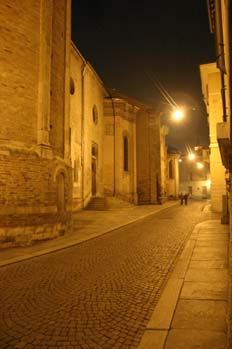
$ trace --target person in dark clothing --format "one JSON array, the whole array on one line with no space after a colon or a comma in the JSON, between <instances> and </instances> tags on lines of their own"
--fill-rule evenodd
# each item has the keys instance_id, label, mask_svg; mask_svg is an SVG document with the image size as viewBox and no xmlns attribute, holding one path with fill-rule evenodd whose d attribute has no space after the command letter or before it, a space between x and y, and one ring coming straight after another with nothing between
<instances>
[{"instance_id":1,"label":"person in dark clothing","mask_svg":"<svg viewBox=\"0 0 232 349\"><path fill-rule=\"evenodd\" d=\"M181 192L179 196L180 200L180 204L183 205L184 200L184 196L182 192Z\"/></svg>"},{"instance_id":2,"label":"person in dark clothing","mask_svg":"<svg viewBox=\"0 0 232 349\"><path fill-rule=\"evenodd\" d=\"M188 194L187 193L185 194L184 195L183 197L185 205L187 205L188 199Z\"/></svg>"}]
</instances>

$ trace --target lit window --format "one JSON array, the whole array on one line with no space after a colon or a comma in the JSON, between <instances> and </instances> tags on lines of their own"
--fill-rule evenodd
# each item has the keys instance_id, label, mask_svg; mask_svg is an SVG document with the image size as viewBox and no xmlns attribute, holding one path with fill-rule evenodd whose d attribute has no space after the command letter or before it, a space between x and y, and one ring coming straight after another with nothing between
<instances>
[{"instance_id":1,"label":"lit window","mask_svg":"<svg viewBox=\"0 0 232 349\"><path fill-rule=\"evenodd\" d=\"M173 162L171 159L169 162L169 179L173 179L174 178L173 175Z\"/></svg>"}]
</instances>

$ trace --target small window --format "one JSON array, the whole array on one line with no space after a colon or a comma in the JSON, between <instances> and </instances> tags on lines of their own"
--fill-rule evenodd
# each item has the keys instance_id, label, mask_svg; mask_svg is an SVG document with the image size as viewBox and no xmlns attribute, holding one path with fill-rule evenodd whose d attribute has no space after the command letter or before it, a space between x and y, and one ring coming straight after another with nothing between
<instances>
[{"instance_id":1,"label":"small window","mask_svg":"<svg viewBox=\"0 0 232 349\"><path fill-rule=\"evenodd\" d=\"M128 171L128 154L129 156L128 151L128 138L129 137L125 136L123 138L123 148L124 160L123 158L124 163L123 165L124 171Z\"/></svg>"},{"instance_id":2,"label":"small window","mask_svg":"<svg viewBox=\"0 0 232 349\"><path fill-rule=\"evenodd\" d=\"M73 95L74 95L75 91L75 85L74 81L72 77L70 77L70 94Z\"/></svg>"},{"instance_id":3,"label":"small window","mask_svg":"<svg viewBox=\"0 0 232 349\"><path fill-rule=\"evenodd\" d=\"M79 165L78 160L74 160L74 173L73 171L74 177L74 182L77 183L78 181L78 169Z\"/></svg>"},{"instance_id":4,"label":"small window","mask_svg":"<svg viewBox=\"0 0 232 349\"><path fill-rule=\"evenodd\" d=\"M96 144L92 144L92 150L91 154L92 152L92 157L93 157L97 158L98 154L98 145Z\"/></svg>"},{"instance_id":5,"label":"small window","mask_svg":"<svg viewBox=\"0 0 232 349\"><path fill-rule=\"evenodd\" d=\"M169 162L169 179L173 179L174 178L173 173L173 162L171 159Z\"/></svg>"},{"instance_id":6,"label":"small window","mask_svg":"<svg viewBox=\"0 0 232 349\"><path fill-rule=\"evenodd\" d=\"M95 104L92 111L92 115L94 124L97 124L98 122L98 113L96 105Z\"/></svg>"}]
</instances>

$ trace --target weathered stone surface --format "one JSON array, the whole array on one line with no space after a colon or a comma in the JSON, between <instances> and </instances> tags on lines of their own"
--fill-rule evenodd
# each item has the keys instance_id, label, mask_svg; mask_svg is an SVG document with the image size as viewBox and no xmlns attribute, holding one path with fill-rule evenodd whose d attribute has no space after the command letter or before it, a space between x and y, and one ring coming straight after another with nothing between
<instances>
[{"instance_id":1,"label":"weathered stone surface","mask_svg":"<svg viewBox=\"0 0 232 349\"><path fill-rule=\"evenodd\" d=\"M181 294L181 298L184 299L206 299L223 300L227 300L227 283L223 282L219 283L220 282L184 282L183 288Z\"/></svg>"},{"instance_id":2,"label":"weathered stone surface","mask_svg":"<svg viewBox=\"0 0 232 349\"><path fill-rule=\"evenodd\" d=\"M226 283L228 280L228 273L227 269L209 269L206 271L199 268L190 268L187 273L185 279L187 281L209 282L222 282Z\"/></svg>"},{"instance_id":3,"label":"weathered stone surface","mask_svg":"<svg viewBox=\"0 0 232 349\"><path fill-rule=\"evenodd\" d=\"M0 181L1 185L0 206L0 227L5 231L7 248L11 240L13 246L17 244L30 243L33 229L24 229L25 226L34 227L48 223L48 214L54 217L51 225L63 220L62 214L54 216L59 209L59 202L63 201L67 213L71 208L72 172L65 151L67 146L69 134L69 115L66 109L67 82L66 75L68 67L67 62L70 46L70 39L69 34L70 20L67 15L70 0L58 0L51 6L52 1L40 0L34 3L29 0L12 4L11 0L0 1L1 42L0 89L0 122L3 127L0 128ZM64 177L64 192L62 200L58 195L60 186L58 179L61 172ZM70 217L67 215L65 222L69 224ZM44 146L47 152L41 151ZM45 233L50 235L50 230Z\"/></svg>"},{"instance_id":4,"label":"weathered stone surface","mask_svg":"<svg viewBox=\"0 0 232 349\"><path fill-rule=\"evenodd\" d=\"M193 329L208 330L222 332L226 333L227 329L227 308L228 304L224 301L200 300L180 300L177 306L172 324L172 328L177 329Z\"/></svg>"},{"instance_id":5,"label":"weathered stone surface","mask_svg":"<svg viewBox=\"0 0 232 349\"><path fill-rule=\"evenodd\" d=\"M206 331L194 330L190 330L172 329L169 334L166 342L165 349L204 349L226 349L226 336L223 332Z\"/></svg>"}]
</instances>

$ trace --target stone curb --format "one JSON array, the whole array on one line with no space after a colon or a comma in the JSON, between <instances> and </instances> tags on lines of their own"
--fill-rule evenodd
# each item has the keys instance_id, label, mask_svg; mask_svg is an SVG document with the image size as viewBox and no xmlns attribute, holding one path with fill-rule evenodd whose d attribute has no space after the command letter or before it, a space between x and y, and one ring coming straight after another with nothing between
<instances>
[{"instance_id":1,"label":"stone curb","mask_svg":"<svg viewBox=\"0 0 232 349\"><path fill-rule=\"evenodd\" d=\"M194 253L199 237L200 230L204 229L204 224L207 231L207 223L211 222L211 220L200 223L196 225L187 241L186 240L185 246L181 254L178 258L175 266L169 277L159 300L148 323L145 331L139 346L139 349L164 349L166 346L169 333L172 328L172 341L176 334L175 331L175 327L171 328L172 324L179 300L184 299L183 295L184 285L189 279L188 273L192 269L189 269L190 264L194 257ZM229 330L227 333L227 341L229 340ZM230 278L227 279L227 284L230 284ZM208 300L207 296L200 299ZM225 341L223 345L221 342L222 347L225 348ZM230 348L229 343L227 342L227 348ZM215 336L220 334L215 331ZM201 332L207 332L207 327L205 331L198 331ZM168 347L172 348L170 342ZM204 348L199 343L199 347ZM230 304L228 304L228 308L230 308ZM188 330L192 330L189 327ZM190 345L192 349L194 347ZM191 339L190 342L192 345ZM193 332L197 330L193 330Z\"/></svg>"},{"instance_id":2,"label":"stone curb","mask_svg":"<svg viewBox=\"0 0 232 349\"><path fill-rule=\"evenodd\" d=\"M174 269L171 273L160 298L157 304L149 321L146 329L139 346L139 349L163 349L165 344L166 339L169 331L179 297L184 281L185 276L187 272L195 244L190 244L189 242L196 234L200 228L199 225L202 223L199 223L193 230L189 238L185 243L185 246L181 254L178 258Z\"/></svg>"}]
</instances>

